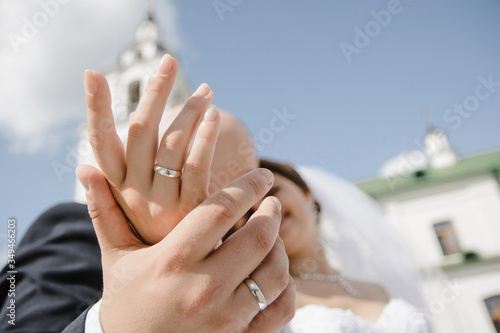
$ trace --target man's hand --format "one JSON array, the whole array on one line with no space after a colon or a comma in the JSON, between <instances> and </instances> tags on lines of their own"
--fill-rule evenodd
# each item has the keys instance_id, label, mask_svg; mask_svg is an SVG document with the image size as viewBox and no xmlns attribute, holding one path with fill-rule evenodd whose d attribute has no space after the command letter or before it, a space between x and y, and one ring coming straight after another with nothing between
<instances>
[{"instance_id":1,"label":"man's hand","mask_svg":"<svg viewBox=\"0 0 500 333\"><path fill-rule=\"evenodd\" d=\"M267 197L245 226L232 235L218 249L213 248L223 236L271 187L273 180L272 173L263 169L252 171L211 195L183 219L162 241L152 246L145 245L136 238L129 227L127 219L113 197L105 177L100 171L89 166L77 168L78 177L86 189L89 210L98 238L102 253L104 288L100 317L104 332L279 332L293 316L295 309L295 286L288 272L288 261L282 240L278 236L280 221L280 205L276 198ZM257 302L244 282L247 276L251 276L261 289L270 306L260 312Z\"/></svg>"},{"instance_id":2,"label":"man's hand","mask_svg":"<svg viewBox=\"0 0 500 333\"><path fill-rule=\"evenodd\" d=\"M89 139L99 166L110 184L114 196L127 217L144 242L154 244L160 241L176 226L178 222L207 197L210 178L210 169L219 130L220 117L216 107L209 107L214 94L208 85L202 84L197 90L185 103L182 109L158 143L158 129L168 97L173 87L177 71L177 63L171 56L165 55L154 73L149 80L136 111L131 114L128 138L125 148L116 132L111 106L111 98L109 88L104 76L94 71L86 71L85 76L85 89L87 105ZM183 170L182 178L169 178L154 172L155 165L174 170Z\"/></svg>"}]
</instances>

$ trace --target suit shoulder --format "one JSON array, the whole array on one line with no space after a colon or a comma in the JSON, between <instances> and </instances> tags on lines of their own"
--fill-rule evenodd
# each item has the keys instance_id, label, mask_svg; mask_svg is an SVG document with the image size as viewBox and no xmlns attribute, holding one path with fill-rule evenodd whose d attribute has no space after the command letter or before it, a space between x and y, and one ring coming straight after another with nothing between
<instances>
[{"instance_id":1,"label":"suit shoulder","mask_svg":"<svg viewBox=\"0 0 500 333\"><path fill-rule=\"evenodd\" d=\"M90 237L95 238L95 234L93 229L92 222L88 213L87 206L85 205L74 202L68 202L55 205L43 212L31 225L26 232L20 244L27 243L32 243L61 234L69 235L73 233L78 233L81 235L87 235Z\"/></svg>"},{"instance_id":2,"label":"suit shoulder","mask_svg":"<svg viewBox=\"0 0 500 333\"><path fill-rule=\"evenodd\" d=\"M74 202L66 202L57 204L49 208L40 215L37 220L41 220L58 221L70 219L79 219L90 220L88 213L87 205L82 204Z\"/></svg>"}]
</instances>

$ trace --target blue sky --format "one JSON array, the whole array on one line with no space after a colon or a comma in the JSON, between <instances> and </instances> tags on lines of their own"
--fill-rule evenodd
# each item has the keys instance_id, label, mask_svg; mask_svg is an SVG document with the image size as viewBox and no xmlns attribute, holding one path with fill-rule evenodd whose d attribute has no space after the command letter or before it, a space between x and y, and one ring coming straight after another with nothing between
<instances>
[{"instance_id":1,"label":"blue sky","mask_svg":"<svg viewBox=\"0 0 500 333\"><path fill-rule=\"evenodd\" d=\"M421 110L427 110L435 125L446 130L453 145L464 155L500 146L500 2L491 0L397 1L272 1L256 0L186 1L176 0L169 3L158 1L157 19L165 32L163 41L177 53L187 79L194 87L206 81L215 91L215 104L234 113L246 123L259 144L261 155L308 165L319 165L347 179L354 180L374 176L387 160L403 152L418 149L425 129L420 116ZM105 71L114 67L119 52L132 42L135 30L144 17L144 1L72 1L59 5L57 12L28 42L19 45L19 52L14 52L8 33L22 34L23 18L30 20L43 9L37 1L0 0L0 99L3 105L0 111L1 218L16 217L21 234L40 212L56 202L72 200L74 182L72 154L76 141L75 127L85 120L82 77L85 67ZM285 112L291 115L281 131L269 133L271 119ZM58 178L53 168L54 161L66 165L68 171ZM347 60L340 46L348 44L358 49ZM477 89L485 80L493 83L480 89L482 99L474 99ZM226 3L226 12L218 12L214 4ZM474 110L458 112L454 104ZM1 227L0 238L3 243L6 228ZM375 15L384 18L383 26L377 22ZM355 37L359 30L368 37Z\"/></svg>"}]
</instances>

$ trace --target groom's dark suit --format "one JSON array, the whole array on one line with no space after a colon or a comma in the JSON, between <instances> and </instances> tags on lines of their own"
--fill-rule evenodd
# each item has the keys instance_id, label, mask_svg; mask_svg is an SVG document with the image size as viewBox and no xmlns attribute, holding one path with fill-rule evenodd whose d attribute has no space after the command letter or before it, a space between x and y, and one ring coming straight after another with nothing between
<instances>
[{"instance_id":1,"label":"groom's dark suit","mask_svg":"<svg viewBox=\"0 0 500 333\"><path fill-rule=\"evenodd\" d=\"M0 331L23 333L60 332L71 323L65 332L83 332L86 309L100 299L102 294L102 279L101 256L97 240L86 205L74 203L56 205L41 215L28 230L17 248L16 254L15 315L15 326L9 324L7 304L10 300L7 296L10 287L6 267L1 271L0 290L2 307L0 313Z\"/></svg>"}]
</instances>

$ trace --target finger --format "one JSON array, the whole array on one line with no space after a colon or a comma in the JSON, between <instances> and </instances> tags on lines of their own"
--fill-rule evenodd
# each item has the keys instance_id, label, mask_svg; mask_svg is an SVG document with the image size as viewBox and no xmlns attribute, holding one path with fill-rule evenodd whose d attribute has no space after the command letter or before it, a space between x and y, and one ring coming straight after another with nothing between
<instances>
[{"instance_id":1,"label":"finger","mask_svg":"<svg viewBox=\"0 0 500 333\"><path fill-rule=\"evenodd\" d=\"M111 192L107 181L102 172L93 167L86 165L76 168L76 175L86 190L86 194L89 214L92 219L102 253L121 247L142 244L134 235L123 212L117 204Z\"/></svg>"},{"instance_id":2,"label":"finger","mask_svg":"<svg viewBox=\"0 0 500 333\"><path fill-rule=\"evenodd\" d=\"M271 187L274 179L273 175L268 169L256 169L248 173L227 185L213 194L185 217L168 236L164 238L160 244L168 251L172 248L179 249L178 253L182 256L184 260L191 260L194 262L201 260L209 254L217 243L237 221L240 218L245 214L252 205L263 197Z\"/></svg>"},{"instance_id":3,"label":"finger","mask_svg":"<svg viewBox=\"0 0 500 333\"><path fill-rule=\"evenodd\" d=\"M169 169L178 170L182 169L185 161L185 157L189 146L200 120L201 116L205 113L213 98L213 92L207 84L202 84L190 98L186 102L181 111L167 130L161 140L156 157L158 165ZM153 188L153 193L159 197L163 197L168 201L173 201L172 195L175 194L177 202L179 199L179 187L174 193L171 186L174 181L179 179L165 177L155 173Z\"/></svg>"},{"instance_id":4,"label":"finger","mask_svg":"<svg viewBox=\"0 0 500 333\"><path fill-rule=\"evenodd\" d=\"M111 108L111 98L108 85L106 79L99 73L95 71L85 71L85 94L87 106L88 128L89 139L96 159L101 169L108 180L112 185L117 186L124 180L126 172L126 164L124 148L122 143L116 132L115 125Z\"/></svg>"},{"instance_id":5,"label":"finger","mask_svg":"<svg viewBox=\"0 0 500 333\"><path fill-rule=\"evenodd\" d=\"M289 262L282 239L278 237L273 248L269 253L264 260L250 275L253 280L259 285L268 303L273 302L281 293L285 289L289 282Z\"/></svg>"},{"instance_id":6,"label":"finger","mask_svg":"<svg viewBox=\"0 0 500 333\"><path fill-rule=\"evenodd\" d=\"M256 281L260 277L262 282L266 280L266 276L262 274L270 273L269 279L275 278L279 279L283 274L288 275L288 259L281 241L277 241L281 217L280 206L279 200L274 197L269 197L264 200L260 206L244 226L231 236L213 253L206 260L206 264L215 267L219 267L219 272L220 276L234 276L232 283L234 284L228 289L235 290L240 283L247 277L252 274L252 278ZM279 295L273 293L274 284L270 282L269 286L262 289L269 301L273 300Z\"/></svg>"},{"instance_id":7,"label":"finger","mask_svg":"<svg viewBox=\"0 0 500 333\"><path fill-rule=\"evenodd\" d=\"M220 123L220 117L216 106L211 106L206 112L204 118L197 131L191 148L185 164L182 178L181 191L181 202L191 210L205 200L208 194L210 178L210 169L216 146Z\"/></svg>"},{"instance_id":8,"label":"finger","mask_svg":"<svg viewBox=\"0 0 500 333\"><path fill-rule=\"evenodd\" d=\"M247 333L274 332L280 332L293 318L295 314L295 305L296 289L294 280L290 276L288 286L274 302L270 304L262 311L258 312L256 316L252 320L244 332Z\"/></svg>"},{"instance_id":9,"label":"finger","mask_svg":"<svg viewBox=\"0 0 500 333\"><path fill-rule=\"evenodd\" d=\"M268 304L272 303L282 292L287 287L289 280L288 259L282 243L277 241L275 245L262 264L258 266L250 276L259 287L265 298ZM246 284L240 282L236 288L233 296L238 299L244 299L245 295L250 296L254 298ZM235 271L236 273L237 268L235 268L231 276L236 276ZM242 261L248 259L241 256ZM258 311L258 304L255 305ZM241 281L245 281L244 277Z\"/></svg>"},{"instance_id":10,"label":"finger","mask_svg":"<svg viewBox=\"0 0 500 333\"><path fill-rule=\"evenodd\" d=\"M143 187L147 187L151 184L153 177L153 168L157 149L158 137L158 127L170 93L173 87L175 81L177 70L177 62L169 55L165 55L158 67L150 78L147 84L136 111L131 114L126 153L128 163L127 170L127 177L133 184L139 184Z\"/></svg>"}]
</instances>

